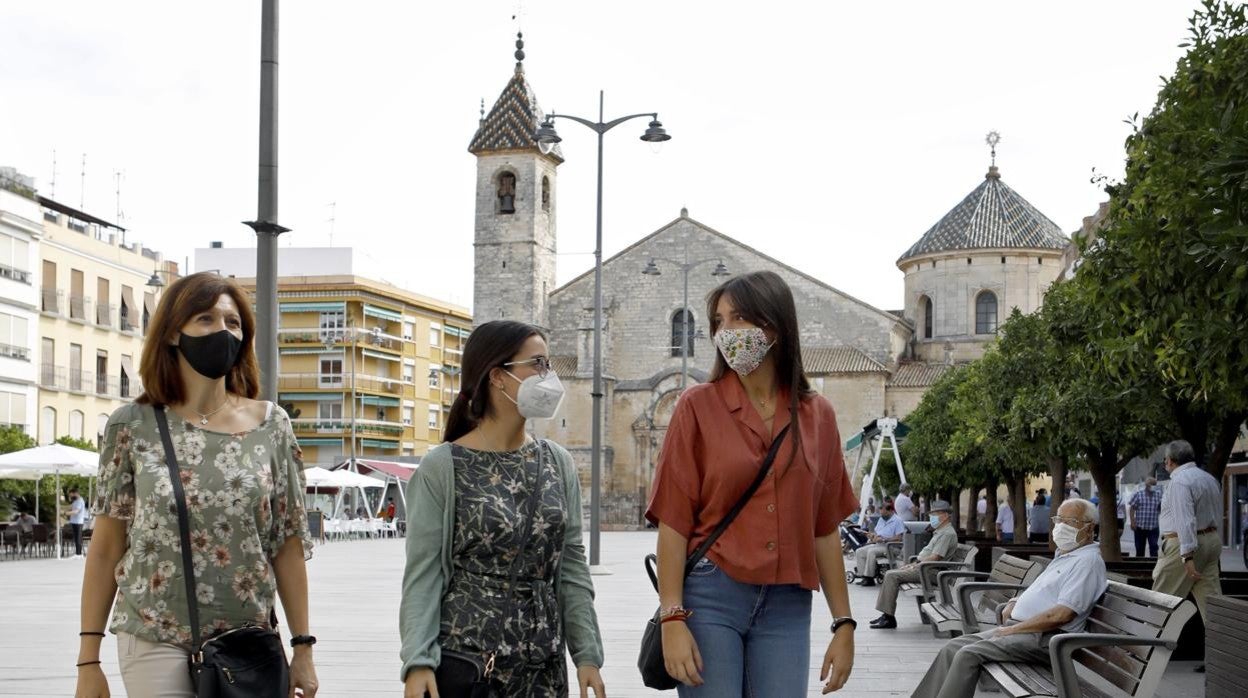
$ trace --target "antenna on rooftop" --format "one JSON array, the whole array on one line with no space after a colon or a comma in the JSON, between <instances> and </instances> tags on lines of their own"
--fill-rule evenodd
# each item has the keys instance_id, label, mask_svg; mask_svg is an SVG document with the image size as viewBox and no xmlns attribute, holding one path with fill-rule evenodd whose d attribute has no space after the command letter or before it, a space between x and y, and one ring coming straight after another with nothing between
<instances>
[{"instance_id":1,"label":"antenna on rooftop","mask_svg":"<svg viewBox=\"0 0 1248 698\"><path fill-rule=\"evenodd\" d=\"M56 150L53 148L52 155L52 172L50 184L51 191L50 194L51 198L55 199L56 182L57 174L57 161Z\"/></svg>"},{"instance_id":2,"label":"antenna on rooftop","mask_svg":"<svg viewBox=\"0 0 1248 698\"><path fill-rule=\"evenodd\" d=\"M80 210L85 209L85 178L86 154L83 152L82 157L81 171L80 178Z\"/></svg>"},{"instance_id":3,"label":"antenna on rooftop","mask_svg":"<svg viewBox=\"0 0 1248 698\"><path fill-rule=\"evenodd\" d=\"M333 248L333 241L336 218L336 202L331 202L329 205L330 211L330 215L328 219L329 227L329 247Z\"/></svg>"}]
</instances>

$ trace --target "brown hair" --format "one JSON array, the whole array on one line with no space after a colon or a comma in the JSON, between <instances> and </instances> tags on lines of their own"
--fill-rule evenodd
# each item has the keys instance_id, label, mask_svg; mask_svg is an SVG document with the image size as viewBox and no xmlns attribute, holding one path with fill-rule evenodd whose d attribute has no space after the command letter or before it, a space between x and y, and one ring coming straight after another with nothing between
<instances>
[{"instance_id":1,"label":"brown hair","mask_svg":"<svg viewBox=\"0 0 1248 698\"><path fill-rule=\"evenodd\" d=\"M180 404L186 400L186 390L179 369L178 348L170 343L180 334L182 328L196 315L214 307L222 295L229 295L237 305L243 333L242 347L235 365L225 377L227 392L253 399L259 394L259 368L253 345L256 323L249 296L234 280L208 272L200 272L180 279L167 288L151 320L140 363L139 371L145 391L135 401L140 404Z\"/></svg>"},{"instance_id":2,"label":"brown hair","mask_svg":"<svg viewBox=\"0 0 1248 698\"><path fill-rule=\"evenodd\" d=\"M789 406L792 438L789 463L791 463L801 445L801 432L798 417L799 401L814 395L808 378L804 373L795 303L789 285L777 274L768 270L735 276L711 291L707 298L707 316L710 320L711 337L719 330L720 323L716 318L718 303L725 294L735 309L744 319L758 327L769 330L776 335L775 344L771 350L775 362L777 387L788 390L790 394ZM730 369L721 352L717 351L709 378L712 382L721 379Z\"/></svg>"},{"instance_id":3,"label":"brown hair","mask_svg":"<svg viewBox=\"0 0 1248 698\"><path fill-rule=\"evenodd\" d=\"M493 411L489 383L491 371L514 359L529 338L536 335L546 339L545 335L535 326L516 321L498 320L485 323L473 330L465 344L462 359L461 389L452 406L444 432L443 442L453 442L474 429L479 422Z\"/></svg>"}]
</instances>

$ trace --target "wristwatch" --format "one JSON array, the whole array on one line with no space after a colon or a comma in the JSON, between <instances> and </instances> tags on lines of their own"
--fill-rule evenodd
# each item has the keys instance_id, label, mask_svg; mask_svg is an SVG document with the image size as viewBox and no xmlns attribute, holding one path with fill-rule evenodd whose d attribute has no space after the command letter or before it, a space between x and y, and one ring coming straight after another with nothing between
<instances>
[{"instance_id":1,"label":"wristwatch","mask_svg":"<svg viewBox=\"0 0 1248 698\"><path fill-rule=\"evenodd\" d=\"M851 617L835 617L831 625L831 630L834 635L841 626L848 625L855 629L857 628L857 623L855 619Z\"/></svg>"},{"instance_id":2,"label":"wristwatch","mask_svg":"<svg viewBox=\"0 0 1248 698\"><path fill-rule=\"evenodd\" d=\"M316 637L309 635L299 635L291 638L290 641L291 648L301 645L314 645L317 641Z\"/></svg>"}]
</instances>

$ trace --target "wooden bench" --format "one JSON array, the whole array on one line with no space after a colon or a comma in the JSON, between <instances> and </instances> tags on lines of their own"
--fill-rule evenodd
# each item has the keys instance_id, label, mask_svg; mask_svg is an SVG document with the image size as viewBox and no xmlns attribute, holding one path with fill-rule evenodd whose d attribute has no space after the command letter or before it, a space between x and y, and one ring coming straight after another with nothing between
<instances>
[{"instance_id":1,"label":"wooden bench","mask_svg":"<svg viewBox=\"0 0 1248 698\"><path fill-rule=\"evenodd\" d=\"M1133 698L1150 698L1155 695L1182 628L1196 612L1195 605L1180 598L1110 581L1106 592L1097 602L1088 620L1085 632L1058 634L1051 639L1049 646L1050 662L1048 666L1015 662L984 664L983 674L997 684L1010 697L1106 698L1124 694Z\"/></svg>"},{"instance_id":2,"label":"wooden bench","mask_svg":"<svg viewBox=\"0 0 1248 698\"><path fill-rule=\"evenodd\" d=\"M1206 698L1230 698L1243 696L1245 691L1244 667L1248 666L1248 600L1229 596L1210 596L1207 601L1208 623L1206 627Z\"/></svg>"},{"instance_id":3,"label":"wooden bench","mask_svg":"<svg viewBox=\"0 0 1248 698\"><path fill-rule=\"evenodd\" d=\"M1010 555L1001 555L989 573L966 571L943 571L938 574L938 592L936 600L923 604L922 610L932 625L933 634L938 637L980 632L981 614L976 612L977 608L989 611L993 624L998 624L996 608L1029 585L1044 569L1038 564ZM981 595L977 605L970 597L977 593Z\"/></svg>"},{"instance_id":4,"label":"wooden bench","mask_svg":"<svg viewBox=\"0 0 1248 698\"><path fill-rule=\"evenodd\" d=\"M911 582L900 584L899 591L906 591L917 590L921 592L915 597L920 619L925 625L930 622L923 610L923 605L936 599L938 584L937 576L940 572L947 571L972 570L978 550L976 546L965 544L959 544L949 559L945 560L926 562L920 562L918 568L920 578L918 582ZM917 561L917 557L912 555L911 562Z\"/></svg>"}]
</instances>

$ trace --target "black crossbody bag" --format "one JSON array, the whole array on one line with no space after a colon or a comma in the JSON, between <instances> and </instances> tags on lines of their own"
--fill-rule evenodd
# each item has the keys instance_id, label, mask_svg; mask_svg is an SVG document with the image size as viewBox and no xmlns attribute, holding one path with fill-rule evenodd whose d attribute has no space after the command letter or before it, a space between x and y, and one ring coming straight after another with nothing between
<instances>
[{"instance_id":1,"label":"black crossbody bag","mask_svg":"<svg viewBox=\"0 0 1248 698\"><path fill-rule=\"evenodd\" d=\"M495 682L491 677L495 663L495 653L491 652L484 656L452 650L442 649L440 662L434 672L439 694L442 698L493 698L498 695ZM511 566L508 589L508 600L514 607L516 585L524 550L528 544L537 501L541 498L542 477L544 473L544 459L545 441L537 441L538 465L534 481L534 487L526 503L517 555Z\"/></svg>"},{"instance_id":2,"label":"black crossbody bag","mask_svg":"<svg viewBox=\"0 0 1248 698\"><path fill-rule=\"evenodd\" d=\"M280 636L276 630L276 614L271 608L270 621L273 629L253 626L246 626L227 631L205 641L201 639L195 576L191 551L189 520L185 495L167 418L163 406L155 404L154 409L163 444L178 515L182 562L189 610L192 642L188 668L197 698L287 698L289 690L289 668Z\"/></svg>"},{"instance_id":3,"label":"black crossbody bag","mask_svg":"<svg viewBox=\"0 0 1248 698\"><path fill-rule=\"evenodd\" d=\"M666 670L662 647L660 607L647 622L640 646L638 665L645 686L660 690L672 690L681 683L670 676ZM684 568L684 577L687 578L698 561L702 559L716 541L740 513L767 477L780 446L790 428L787 424L774 440L754 480L712 532L687 559ZM654 553L644 557L643 564L653 586L658 593L657 557Z\"/></svg>"}]
</instances>

